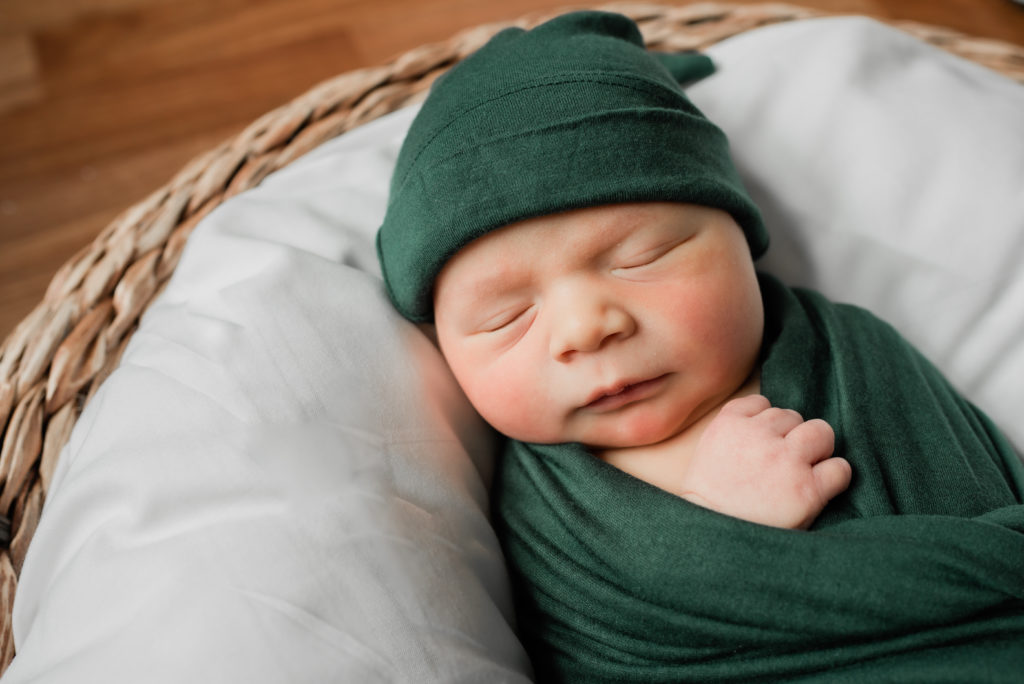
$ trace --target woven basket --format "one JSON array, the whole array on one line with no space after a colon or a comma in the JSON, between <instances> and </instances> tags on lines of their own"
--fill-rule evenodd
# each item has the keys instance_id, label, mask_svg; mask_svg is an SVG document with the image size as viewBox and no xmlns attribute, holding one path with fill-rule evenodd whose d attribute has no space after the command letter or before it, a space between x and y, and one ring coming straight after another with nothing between
<instances>
[{"instance_id":1,"label":"woven basket","mask_svg":"<svg viewBox=\"0 0 1024 684\"><path fill-rule=\"evenodd\" d=\"M0 568L0 673L15 655L11 627L11 610L18 574L37 524L56 461L85 403L116 364L141 315L171 275L193 226L224 200L259 183L263 178L330 138L422 98L433 79L509 25L530 27L558 13L551 12L463 31L446 42L418 47L384 66L343 73L255 121L239 135L190 163L165 186L124 212L87 247L59 269L41 303L6 339L0 351L0 535L3 539ZM785 5L732 5L703 3L676 5L608 5L603 8L623 12L637 21L650 47L664 50L699 49L746 30L769 24L820 16L822 12ZM971 38L949 30L902 22L893 24L922 39L1024 82L1024 49L998 41Z\"/></svg>"}]
</instances>

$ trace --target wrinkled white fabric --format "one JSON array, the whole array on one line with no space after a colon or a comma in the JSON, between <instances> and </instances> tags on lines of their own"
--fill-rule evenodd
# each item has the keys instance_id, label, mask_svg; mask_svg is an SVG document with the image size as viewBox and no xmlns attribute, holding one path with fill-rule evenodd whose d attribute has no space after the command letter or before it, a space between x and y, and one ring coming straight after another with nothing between
<instances>
[{"instance_id":1,"label":"wrinkled white fabric","mask_svg":"<svg viewBox=\"0 0 1024 684\"><path fill-rule=\"evenodd\" d=\"M486 513L493 453L490 434L470 410L433 345L392 311L382 292L372 239L383 212L391 166L415 110L407 108L330 142L220 207L197 227L170 285L147 312L119 367L88 406L63 454L18 587L14 618L18 655L2 682L58 684L164 682L521 682L529 679L529 666L513 632L507 578ZM720 71L690 90L694 101L729 133L737 162L764 212L774 243L762 265L792 283L813 285L836 299L861 303L894 323L1009 433L1019 449L1024 443L1024 274L1024 136L1024 87L864 19L827 19L781 25L743 34L709 50Z\"/></svg>"},{"instance_id":2,"label":"wrinkled white fabric","mask_svg":"<svg viewBox=\"0 0 1024 684\"><path fill-rule=\"evenodd\" d=\"M168 288L151 307L118 367L83 414L62 457L17 597L18 659L4 682L526 682L529 666L514 636L505 568L486 511L494 441L460 393L436 349L417 329L393 312L380 285L372 237L407 114L374 130L371 126L268 180L262 187L226 203L198 227Z\"/></svg>"}]
</instances>

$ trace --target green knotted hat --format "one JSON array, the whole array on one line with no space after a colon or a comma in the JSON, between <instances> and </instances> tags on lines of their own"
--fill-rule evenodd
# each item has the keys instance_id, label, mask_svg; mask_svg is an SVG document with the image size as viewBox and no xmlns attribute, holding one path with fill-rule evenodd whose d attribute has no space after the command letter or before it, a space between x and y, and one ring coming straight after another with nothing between
<instances>
[{"instance_id":1,"label":"green knotted hat","mask_svg":"<svg viewBox=\"0 0 1024 684\"><path fill-rule=\"evenodd\" d=\"M768 239L757 208L747 194L732 163L725 135L688 100L678 83L709 75L715 69L708 58L699 54L656 55L646 50L637 26L624 15L589 11L565 14L531 30L507 29L494 36L486 45L437 80L404 141L392 179L386 215L377 236L377 249L387 290L396 308L407 318L420 323L433 320L433 282L447 260L472 240L507 224L537 216L612 203L643 201L679 201L711 206L729 212L743 229L754 259L766 251Z\"/></svg>"}]
</instances>

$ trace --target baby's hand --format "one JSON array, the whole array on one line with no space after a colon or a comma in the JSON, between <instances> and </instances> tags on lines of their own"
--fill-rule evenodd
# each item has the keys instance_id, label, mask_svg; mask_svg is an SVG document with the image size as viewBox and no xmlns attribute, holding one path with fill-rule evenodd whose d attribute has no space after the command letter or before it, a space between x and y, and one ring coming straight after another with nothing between
<instances>
[{"instance_id":1,"label":"baby's hand","mask_svg":"<svg viewBox=\"0 0 1024 684\"><path fill-rule=\"evenodd\" d=\"M772 407L764 396L752 395L729 401L706 428L688 465L684 479L684 499L727 515L766 525L795 529L807 529L829 501L848 487L852 476L851 466L844 458L832 457L835 433L826 422L818 419L806 421L795 411Z\"/></svg>"}]
</instances>

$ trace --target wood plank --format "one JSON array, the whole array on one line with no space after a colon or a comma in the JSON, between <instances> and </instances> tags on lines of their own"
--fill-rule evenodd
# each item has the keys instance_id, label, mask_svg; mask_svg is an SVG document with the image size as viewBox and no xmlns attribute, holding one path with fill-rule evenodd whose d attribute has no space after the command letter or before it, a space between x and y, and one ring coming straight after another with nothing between
<instances>
[{"instance_id":1,"label":"wood plank","mask_svg":"<svg viewBox=\"0 0 1024 684\"><path fill-rule=\"evenodd\" d=\"M4 65L0 72L0 114L22 106L26 106L39 101L43 93L39 83L39 69L35 54L28 36L24 34L10 34L0 33L0 65Z\"/></svg>"},{"instance_id":2,"label":"wood plank","mask_svg":"<svg viewBox=\"0 0 1024 684\"><path fill-rule=\"evenodd\" d=\"M572 0L253 0L1 0L0 5L0 337L4 336L40 299L52 274L118 213L167 181L189 159L239 130L261 114L297 96L320 81L347 70L377 64L418 45L443 40L465 27L573 5ZM802 0L803 4L834 12L861 13L955 27L965 32L1024 44L1024 9L1010 0Z\"/></svg>"}]
</instances>

